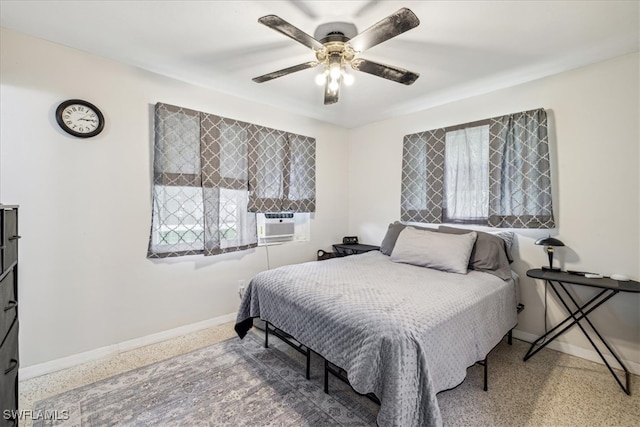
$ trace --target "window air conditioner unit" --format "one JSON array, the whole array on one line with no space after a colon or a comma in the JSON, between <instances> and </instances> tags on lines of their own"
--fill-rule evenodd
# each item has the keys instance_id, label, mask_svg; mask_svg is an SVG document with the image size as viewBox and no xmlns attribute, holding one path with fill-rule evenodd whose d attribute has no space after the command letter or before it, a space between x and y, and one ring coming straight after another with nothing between
<instances>
[{"instance_id":1,"label":"window air conditioner unit","mask_svg":"<svg viewBox=\"0 0 640 427\"><path fill-rule=\"evenodd\" d=\"M295 232L295 226L294 213L288 212L282 212L278 213L257 213L256 218L258 239L258 243L262 245L266 244L293 241Z\"/></svg>"}]
</instances>

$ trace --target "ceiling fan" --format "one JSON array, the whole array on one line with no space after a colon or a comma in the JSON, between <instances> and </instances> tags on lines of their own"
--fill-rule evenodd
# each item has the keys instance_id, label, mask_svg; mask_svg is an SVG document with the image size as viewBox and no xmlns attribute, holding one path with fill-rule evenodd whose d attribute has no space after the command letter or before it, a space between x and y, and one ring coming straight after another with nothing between
<instances>
[{"instance_id":1,"label":"ceiling fan","mask_svg":"<svg viewBox=\"0 0 640 427\"><path fill-rule=\"evenodd\" d=\"M259 18L258 22L281 33L310 48L315 52L316 60L297 65L266 74L252 79L254 82L261 83L296 72L316 67L322 65L325 69L316 79L316 83L325 86L324 93L324 105L332 104L337 102L341 83L349 84L354 77L346 72L347 65L353 69L407 85L411 85L418 78L419 74L397 67L382 64L357 57L361 52L418 26L420 22L416 15L408 8L403 8L356 35L355 26L345 23L329 23L319 27L314 38L276 15L269 15ZM327 31L319 41L323 29Z\"/></svg>"}]
</instances>

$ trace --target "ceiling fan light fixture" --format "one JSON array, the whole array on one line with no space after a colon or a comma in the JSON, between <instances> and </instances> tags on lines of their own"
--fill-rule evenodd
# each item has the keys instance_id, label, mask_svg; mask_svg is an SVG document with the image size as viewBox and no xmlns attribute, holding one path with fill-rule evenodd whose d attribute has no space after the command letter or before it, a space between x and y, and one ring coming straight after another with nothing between
<instances>
[{"instance_id":1,"label":"ceiling fan light fixture","mask_svg":"<svg viewBox=\"0 0 640 427\"><path fill-rule=\"evenodd\" d=\"M326 71L316 75L315 79L315 83L319 86L323 86L326 84L327 74L328 74Z\"/></svg>"},{"instance_id":2,"label":"ceiling fan light fixture","mask_svg":"<svg viewBox=\"0 0 640 427\"><path fill-rule=\"evenodd\" d=\"M329 73L330 77L335 80L339 78L340 77L342 73L342 69L341 68L340 63L332 63L330 66Z\"/></svg>"},{"instance_id":3,"label":"ceiling fan light fixture","mask_svg":"<svg viewBox=\"0 0 640 427\"><path fill-rule=\"evenodd\" d=\"M346 86L350 86L353 85L354 81L354 76L351 74L346 73L343 69L342 75L343 73L343 81Z\"/></svg>"},{"instance_id":4,"label":"ceiling fan light fixture","mask_svg":"<svg viewBox=\"0 0 640 427\"><path fill-rule=\"evenodd\" d=\"M329 83L328 87L331 92L336 92L339 88L340 87L339 82L337 79L331 79L331 80Z\"/></svg>"}]
</instances>

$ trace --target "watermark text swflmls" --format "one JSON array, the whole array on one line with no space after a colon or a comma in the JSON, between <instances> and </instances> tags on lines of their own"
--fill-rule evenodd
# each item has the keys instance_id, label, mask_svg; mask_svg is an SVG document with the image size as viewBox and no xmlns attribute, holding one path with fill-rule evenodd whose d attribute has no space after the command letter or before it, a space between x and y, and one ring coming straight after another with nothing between
<instances>
[{"instance_id":1,"label":"watermark text swflmls","mask_svg":"<svg viewBox=\"0 0 640 427\"><path fill-rule=\"evenodd\" d=\"M65 409L63 410L4 410L2 415L5 420L13 419L24 420L29 420L33 421L38 420L63 421L69 419L69 411Z\"/></svg>"}]
</instances>

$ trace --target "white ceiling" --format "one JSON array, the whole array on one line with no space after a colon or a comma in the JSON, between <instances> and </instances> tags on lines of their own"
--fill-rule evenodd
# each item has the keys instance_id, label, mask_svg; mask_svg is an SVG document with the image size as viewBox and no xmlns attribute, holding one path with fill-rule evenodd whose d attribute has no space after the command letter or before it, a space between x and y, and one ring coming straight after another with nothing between
<instances>
[{"instance_id":1,"label":"white ceiling","mask_svg":"<svg viewBox=\"0 0 640 427\"><path fill-rule=\"evenodd\" d=\"M639 1L293 1L7 1L0 1L0 24L5 27L175 78L350 128L517 84L616 56L639 51ZM409 7L421 21L418 27L361 53L362 58L400 67L419 73L420 77L412 86L406 86L367 74L355 72L355 85L341 90L339 103L327 106L323 105L323 89L313 83L317 70L306 70L260 84L250 81L253 77L315 59L310 49L258 23L257 18L274 13L312 36L319 24L336 21L353 22L360 32L402 7Z\"/></svg>"}]
</instances>

